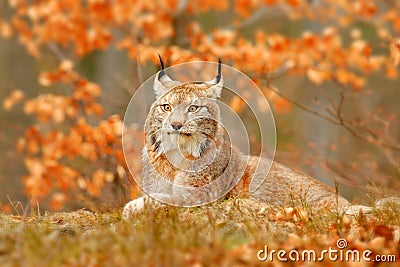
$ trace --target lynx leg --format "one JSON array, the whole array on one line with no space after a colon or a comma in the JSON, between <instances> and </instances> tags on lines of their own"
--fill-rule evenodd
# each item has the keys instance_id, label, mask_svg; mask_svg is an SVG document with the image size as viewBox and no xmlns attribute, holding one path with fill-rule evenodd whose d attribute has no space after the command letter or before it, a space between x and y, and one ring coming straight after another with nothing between
<instances>
[{"instance_id":1,"label":"lynx leg","mask_svg":"<svg viewBox=\"0 0 400 267\"><path fill-rule=\"evenodd\" d=\"M161 206L165 206L166 205L162 202L161 202L156 199L165 199L167 195L161 194L153 194L149 196L147 195L140 197L129 202L124 206L122 215L122 219L125 220L129 219L132 216L134 216L144 212L145 209L148 208L154 209Z\"/></svg>"}]
</instances>

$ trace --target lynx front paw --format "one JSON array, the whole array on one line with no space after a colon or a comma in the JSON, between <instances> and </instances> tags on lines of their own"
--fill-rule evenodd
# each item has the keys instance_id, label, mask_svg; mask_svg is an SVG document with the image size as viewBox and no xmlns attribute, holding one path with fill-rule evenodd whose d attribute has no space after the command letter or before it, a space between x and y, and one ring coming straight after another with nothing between
<instances>
[{"instance_id":1,"label":"lynx front paw","mask_svg":"<svg viewBox=\"0 0 400 267\"><path fill-rule=\"evenodd\" d=\"M125 205L123 211L122 216L123 220L129 219L132 216L137 215L141 213L143 213L146 208L154 209L165 205L164 203L160 202L160 200L164 200L170 197L168 195L160 194L152 194L149 198L149 196L140 197L129 202Z\"/></svg>"},{"instance_id":2,"label":"lynx front paw","mask_svg":"<svg viewBox=\"0 0 400 267\"><path fill-rule=\"evenodd\" d=\"M139 214L144 210L145 206L145 201L146 203L145 197L140 197L129 202L125 205L123 209L122 218L125 220L132 216L136 214Z\"/></svg>"}]
</instances>

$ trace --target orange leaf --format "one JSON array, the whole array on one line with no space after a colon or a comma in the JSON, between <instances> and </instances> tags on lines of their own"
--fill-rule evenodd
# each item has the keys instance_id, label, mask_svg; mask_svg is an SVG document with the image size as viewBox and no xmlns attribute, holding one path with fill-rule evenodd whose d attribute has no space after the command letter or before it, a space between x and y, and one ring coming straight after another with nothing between
<instances>
[{"instance_id":1,"label":"orange leaf","mask_svg":"<svg viewBox=\"0 0 400 267\"><path fill-rule=\"evenodd\" d=\"M368 44L366 44L363 50L363 53L367 60L371 59L370 58L371 52L372 54L372 49L370 45Z\"/></svg>"},{"instance_id":2,"label":"orange leaf","mask_svg":"<svg viewBox=\"0 0 400 267\"><path fill-rule=\"evenodd\" d=\"M276 1L277 0L264 0L264 4L269 5L274 5Z\"/></svg>"},{"instance_id":3,"label":"orange leaf","mask_svg":"<svg viewBox=\"0 0 400 267\"><path fill-rule=\"evenodd\" d=\"M40 85L47 87L51 86L54 81L49 74L50 73L41 73L39 76L38 81Z\"/></svg>"},{"instance_id":4,"label":"orange leaf","mask_svg":"<svg viewBox=\"0 0 400 267\"><path fill-rule=\"evenodd\" d=\"M12 109L13 106L21 101L24 97L24 95L22 91L20 90L14 90L3 102L3 108L8 111Z\"/></svg>"},{"instance_id":5,"label":"orange leaf","mask_svg":"<svg viewBox=\"0 0 400 267\"><path fill-rule=\"evenodd\" d=\"M86 183L86 189L88 193L92 196L97 197L100 195L100 191L99 187L89 180L87 180Z\"/></svg>"},{"instance_id":6,"label":"orange leaf","mask_svg":"<svg viewBox=\"0 0 400 267\"><path fill-rule=\"evenodd\" d=\"M0 21L0 36L2 36L4 38L9 38L11 37L13 33L11 25L9 23Z\"/></svg>"},{"instance_id":7,"label":"orange leaf","mask_svg":"<svg viewBox=\"0 0 400 267\"><path fill-rule=\"evenodd\" d=\"M279 98L275 101L274 105L277 112L282 113L280 114L286 113L291 111L292 107L290 102L283 98Z\"/></svg>"},{"instance_id":8,"label":"orange leaf","mask_svg":"<svg viewBox=\"0 0 400 267\"><path fill-rule=\"evenodd\" d=\"M242 112L245 105L245 103L239 96L235 95L230 102L229 105L233 110L236 113L240 113Z\"/></svg>"},{"instance_id":9,"label":"orange leaf","mask_svg":"<svg viewBox=\"0 0 400 267\"><path fill-rule=\"evenodd\" d=\"M53 194L52 196L50 205L53 210L60 210L67 199L65 194L57 192L58 193Z\"/></svg>"},{"instance_id":10,"label":"orange leaf","mask_svg":"<svg viewBox=\"0 0 400 267\"><path fill-rule=\"evenodd\" d=\"M59 69L65 71L71 71L73 69L74 65L74 64L71 60L67 59L66 59L62 60L62 61L59 66Z\"/></svg>"},{"instance_id":11,"label":"orange leaf","mask_svg":"<svg viewBox=\"0 0 400 267\"><path fill-rule=\"evenodd\" d=\"M301 2L301 0L286 0L287 3L292 6L295 7L299 6Z\"/></svg>"},{"instance_id":12,"label":"orange leaf","mask_svg":"<svg viewBox=\"0 0 400 267\"><path fill-rule=\"evenodd\" d=\"M387 68L386 69L386 76L391 79L396 79L398 76L398 72L396 67L392 65L388 64Z\"/></svg>"},{"instance_id":13,"label":"orange leaf","mask_svg":"<svg viewBox=\"0 0 400 267\"><path fill-rule=\"evenodd\" d=\"M11 213L11 205L9 204L3 204L1 208L1 209L3 213L7 214Z\"/></svg>"},{"instance_id":14,"label":"orange leaf","mask_svg":"<svg viewBox=\"0 0 400 267\"><path fill-rule=\"evenodd\" d=\"M320 71L309 68L306 73L308 79L315 84L320 85L326 80L327 80L327 76L325 72Z\"/></svg>"},{"instance_id":15,"label":"orange leaf","mask_svg":"<svg viewBox=\"0 0 400 267\"><path fill-rule=\"evenodd\" d=\"M390 56L392 60L394 65L397 66L400 64L400 39L395 39L391 42L390 49Z\"/></svg>"},{"instance_id":16,"label":"orange leaf","mask_svg":"<svg viewBox=\"0 0 400 267\"><path fill-rule=\"evenodd\" d=\"M374 235L384 237L390 240L394 239L393 238L393 229L386 227L388 226L382 225L377 225L374 230Z\"/></svg>"}]
</instances>

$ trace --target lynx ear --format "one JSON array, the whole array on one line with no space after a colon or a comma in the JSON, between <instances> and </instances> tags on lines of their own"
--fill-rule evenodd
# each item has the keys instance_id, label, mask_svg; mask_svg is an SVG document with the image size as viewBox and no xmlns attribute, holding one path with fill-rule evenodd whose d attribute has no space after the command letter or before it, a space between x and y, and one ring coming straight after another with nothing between
<instances>
[{"instance_id":1,"label":"lynx ear","mask_svg":"<svg viewBox=\"0 0 400 267\"><path fill-rule=\"evenodd\" d=\"M218 64L218 71L217 76L213 79L205 83L210 85L210 87L206 90L210 91L207 93L213 98L218 98L220 97L223 86L223 79L221 71L221 60L219 57Z\"/></svg>"},{"instance_id":2,"label":"lynx ear","mask_svg":"<svg viewBox=\"0 0 400 267\"><path fill-rule=\"evenodd\" d=\"M159 54L161 69L157 74L153 85L153 89L157 98L158 98L169 90L176 86L180 84L180 83L181 82L172 80L166 73L164 69L164 63L162 60L161 56Z\"/></svg>"}]
</instances>

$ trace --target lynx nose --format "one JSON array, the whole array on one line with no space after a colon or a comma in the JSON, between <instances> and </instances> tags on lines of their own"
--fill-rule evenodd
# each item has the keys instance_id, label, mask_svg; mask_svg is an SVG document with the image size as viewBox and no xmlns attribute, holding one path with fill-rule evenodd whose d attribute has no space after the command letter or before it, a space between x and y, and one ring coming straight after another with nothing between
<instances>
[{"instance_id":1,"label":"lynx nose","mask_svg":"<svg viewBox=\"0 0 400 267\"><path fill-rule=\"evenodd\" d=\"M174 130L178 130L182 128L183 126L183 124L179 122L172 122L171 125Z\"/></svg>"}]
</instances>

